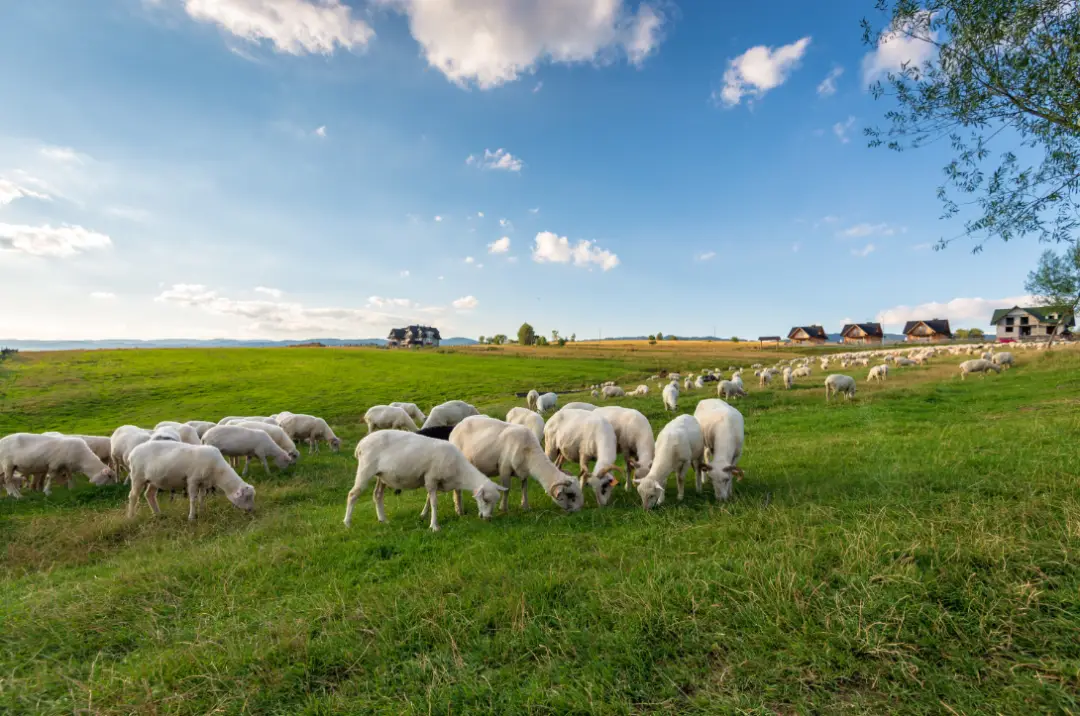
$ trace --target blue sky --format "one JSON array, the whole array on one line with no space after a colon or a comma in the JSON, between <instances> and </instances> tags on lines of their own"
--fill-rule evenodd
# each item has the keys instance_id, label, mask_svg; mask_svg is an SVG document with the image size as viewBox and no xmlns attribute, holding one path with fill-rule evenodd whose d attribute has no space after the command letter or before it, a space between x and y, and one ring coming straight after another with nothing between
<instances>
[{"instance_id":1,"label":"blue sky","mask_svg":"<svg viewBox=\"0 0 1080 716\"><path fill-rule=\"evenodd\" d=\"M888 110L864 89L875 72L921 56L921 47L893 41L872 51L861 43L860 18L873 11L866 2L835 0L825 14L813 3L591 0L40 0L0 3L0 301L0 338L384 337L391 326L418 321L438 325L446 335L513 334L522 321L582 337L664 333L758 336L813 322L837 331L843 321L881 319L893 330L908 318L949 317L957 327L985 324L993 308L1015 303L1042 247L1033 241L991 244L978 256L961 244L939 253L927 247L961 227L939 220L938 186L946 146L901 154L867 148L860 131Z\"/></svg>"}]
</instances>

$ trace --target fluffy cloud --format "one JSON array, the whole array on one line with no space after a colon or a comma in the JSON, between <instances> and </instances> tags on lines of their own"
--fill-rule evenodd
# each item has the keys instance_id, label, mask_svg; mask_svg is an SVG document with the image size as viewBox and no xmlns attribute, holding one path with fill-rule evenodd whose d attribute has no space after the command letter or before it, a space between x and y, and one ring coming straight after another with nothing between
<instances>
[{"instance_id":1,"label":"fluffy cloud","mask_svg":"<svg viewBox=\"0 0 1080 716\"><path fill-rule=\"evenodd\" d=\"M62 258L70 257L88 251L108 248L112 246L112 240L106 235L89 230L77 225L62 225L56 228L49 225L38 226L16 225L0 223L0 251L13 251L36 256Z\"/></svg>"},{"instance_id":2,"label":"fluffy cloud","mask_svg":"<svg viewBox=\"0 0 1080 716\"><path fill-rule=\"evenodd\" d=\"M893 236L898 229L886 223L871 224L869 223L860 223L852 226L837 233L837 236L843 238L863 238L871 236Z\"/></svg>"},{"instance_id":3,"label":"fluffy cloud","mask_svg":"<svg viewBox=\"0 0 1080 716\"><path fill-rule=\"evenodd\" d=\"M273 298L281 298L284 292L279 289L259 286L254 289L255 292L264 294L272 297Z\"/></svg>"},{"instance_id":4,"label":"fluffy cloud","mask_svg":"<svg viewBox=\"0 0 1080 716\"><path fill-rule=\"evenodd\" d=\"M403 270L399 272L399 276L403 278L406 278L410 276L410 271L408 270Z\"/></svg>"},{"instance_id":5,"label":"fluffy cloud","mask_svg":"<svg viewBox=\"0 0 1080 716\"><path fill-rule=\"evenodd\" d=\"M456 309L461 310L470 310L474 309L478 306L479 302L474 296L470 295L454 300L451 305Z\"/></svg>"},{"instance_id":6,"label":"fluffy cloud","mask_svg":"<svg viewBox=\"0 0 1080 716\"><path fill-rule=\"evenodd\" d=\"M842 67L838 66L832 69L817 87L817 94L822 97L827 97L836 93L837 89L837 81L842 75L844 71Z\"/></svg>"},{"instance_id":7,"label":"fluffy cloud","mask_svg":"<svg viewBox=\"0 0 1080 716\"><path fill-rule=\"evenodd\" d=\"M99 291L94 291L89 294L91 298L98 300L111 300L116 298L115 294L111 292Z\"/></svg>"},{"instance_id":8,"label":"fluffy cloud","mask_svg":"<svg viewBox=\"0 0 1080 716\"><path fill-rule=\"evenodd\" d=\"M499 170L515 172L520 172L524 166L524 162L518 157L516 157L501 147L494 151L485 149L483 156L471 155L466 159L466 164L484 169Z\"/></svg>"},{"instance_id":9,"label":"fluffy cloud","mask_svg":"<svg viewBox=\"0 0 1080 716\"><path fill-rule=\"evenodd\" d=\"M863 82L870 83L890 72L898 72L905 63L914 66L920 66L935 55L936 49L933 43L937 38L937 32L929 29L929 16L925 13L920 13L914 22L899 27L893 26L882 32L878 39L876 48L864 56L862 63Z\"/></svg>"},{"instance_id":10,"label":"fluffy cloud","mask_svg":"<svg viewBox=\"0 0 1080 716\"><path fill-rule=\"evenodd\" d=\"M582 239L572 246L567 237L559 237L554 233L545 231L536 234L532 257L535 262L542 263L572 263L576 266L587 267L593 264L600 266L605 272L619 265L619 260L616 254L595 246L593 242Z\"/></svg>"},{"instance_id":11,"label":"fluffy cloud","mask_svg":"<svg viewBox=\"0 0 1080 716\"><path fill-rule=\"evenodd\" d=\"M496 254L502 254L508 252L511 244L510 238L505 236L488 245L489 253Z\"/></svg>"},{"instance_id":12,"label":"fluffy cloud","mask_svg":"<svg viewBox=\"0 0 1080 716\"><path fill-rule=\"evenodd\" d=\"M232 34L253 43L269 41L277 51L294 55L309 54L331 55L338 47L349 50L362 49L374 35L374 31L363 21L353 18L351 8L338 0L185 0L185 9L188 15L197 21L215 24Z\"/></svg>"},{"instance_id":13,"label":"fluffy cloud","mask_svg":"<svg viewBox=\"0 0 1080 716\"><path fill-rule=\"evenodd\" d=\"M695 256L695 261L702 262L706 262L712 260L716 255L716 251L706 251Z\"/></svg>"},{"instance_id":14,"label":"fluffy cloud","mask_svg":"<svg viewBox=\"0 0 1080 716\"><path fill-rule=\"evenodd\" d=\"M0 206L12 203L14 201L21 198L32 198L46 201L50 201L51 197L44 193L33 190L9 180L0 178Z\"/></svg>"},{"instance_id":15,"label":"fluffy cloud","mask_svg":"<svg viewBox=\"0 0 1080 716\"><path fill-rule=\"evenodd\" d=\"M420 45L428 63L458 85L474 84L483 89L495 87L531 72L542 62L562 63L605 62L622 53L636 66L655 51L663 38L664 18L656 8L646 3L640 4L635 12L630 11L623 0L376 0L407 15L411 33Z\"/></svg>"},{"instance_id":16,"label":"fluffy cloud","mask_svg":"<svg viewBox=\"0 0 1080 716\"><path fill-rule=\"evenodd\" d=\"M474 257L470 256L467 256L463 261L467 264L473 264L475 261Z\"/></svg>"},{"instance_id":17,"label":"fluffy cloud","mask_svg":"<svg viewBox=\"0 0 1080 716\"><path fill-rule=\"evenodd\" d=\"M864 258L876 250L876 246L872 243L869 243L860 249L852 249L851 252L853 256L860 258Z\"/></svg>"},{"instance_id":18,"label":"fluffy cloud","mask_svg":"<svg viewBox=\"0 0 1080 716\"><path fill-rule=\"evenodd\" d=\"M753 47L730 61L724 75L724 86L720 92L713 92L713 100L727 107L737 106L744 97L758 99L785 82L793 70L797 68L812 39L808 36L790 44L775 49L762 45Z\"/></svg>"},{"instance_id":19,"label":"fluffy cloud","mask_svg":"<svg viewBox=\"0 0 1080 716\"><path fill-rule=\"evenodd\" d=\"M948 318L958 328L956 324L987 325L995 309L1007 308L1017 305L1032 305L1033 299L1028 296L1017 296L998 299L968 298L956 298L946 302L930 302L912 306L902 305L882 310L876 316L877 321L891 327L902 327L905 322L912 320L923 320L931 318Z\"/></svg>"},{"instance_id":20,"label":"fluffy cloud","mask_svg":"<svg viewBox=\"0 0 1080 716\"><path fill-rule=\"evenodd\" d=\"M327 130L325 125L322 126L320 126L313 131L315 135L321 138L327 138Z\"/></svg>"},{"instance_id":21,"label":"fluffy cloud","mask_svg":"<svg viewBox=\"0 0 1080 716\"><path fill-rule=\"evenodd\" d=\"M513 226L511 221L505 218L500 218L499 223L500 227L512 230Z\"/></svg>"},{"instance_id":22,"label":"fluffy cloud","mask_svg":"<svg viewBox=\"0 0 1080 716\"><path fill-rule=\"evenodd\" d=\"M856 119L854 116L849 116L845 122L839 122L834 124L832 128L833 131L841 143L847 143L850 141L848 134L854 126Z\"/></svg>"}]
</instances>

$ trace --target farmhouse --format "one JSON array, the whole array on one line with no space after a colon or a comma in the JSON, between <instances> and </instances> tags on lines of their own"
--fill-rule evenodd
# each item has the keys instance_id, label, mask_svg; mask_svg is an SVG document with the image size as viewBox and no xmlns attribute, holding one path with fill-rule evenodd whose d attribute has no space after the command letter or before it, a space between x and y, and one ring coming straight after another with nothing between
<instances>
[{"instance_id":1,"label":"farmhouse","mask_svg":"<svg viewBox=\"0 0 1080 716\"><path fill-rule=\"evenodd\" d=\"M924 320L908 321L905 325L903 332L908 342L937 342L951 340L953 336L948 319L930 319Z\"/></svg>"},{"instance_id":2,"label":"farmhouse","mask_svg":"<svg viewBox=\"0 0 1080 716\"><path fill-rule=\"evenodd\" d=\"M387 340L390 347L438 347L441 339L440 331L435 327L412 325L404 328L396 328L391 330Z\"/></svg>"},{"instance_id":3,"label":"farmhouse","mask_svg":"<svg viewBox=\"0 0 1080 716\"><path fill-rule=\"evenodd\" d=\"M881 344L883 341L883 331L880 323L857 323L844 325L841 333L842 341L847 344Z\"/></svg>"},{"instance_id":4,"label":"farmhouse","mask_svg":"<svg viewBox=\"0 0 1080 716\"><path fill-rule=\"evenodd\" d=\"M1052 335L1059 324L1061 317L1059 313L1052 308L1040 307L1015 307L995 310L990 323L996 327L996 336L998 341L1019 340L1042 338ZM1071 327L1075 326L1075 319L1071 317L1065 321L1061 335L1069 335Z\"/></svg>"},{"instance_id":5,"label":"farmhouse","mask_svg":"<svg viewBox=\"0 0 1080 716\"><path fill-rule=\"evenodd\" d=\"M827 342L828 337L822 326L818 325L812 325L808 326L797 326L792 328L787 337L792 343L801 345L810 344L822 344Z\"/></svg>"}]
</instances>

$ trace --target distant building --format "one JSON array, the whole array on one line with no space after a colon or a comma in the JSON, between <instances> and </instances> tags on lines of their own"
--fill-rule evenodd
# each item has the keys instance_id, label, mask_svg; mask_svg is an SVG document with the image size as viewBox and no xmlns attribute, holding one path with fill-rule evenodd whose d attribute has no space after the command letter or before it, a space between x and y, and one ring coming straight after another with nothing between
<instances>
[{"instance_id":1,"label":"distant building","mask_svg":"<svg viewBox=\"0 0 1080 716\"><path fill-rule=\"evenodd\" d=\"M438 347L442 336L437 328L426 326L412 325L404 328L396 328L391 330L387 340L390 347Z\"/></svg>"},{"instance_id":2,"label":"distant building","mask_svg":"<svg viewBox=\"0 0 1080 716\"><path fill-rule=\"evenodd\" d=\"M883 342L884 334L880 323L857 323L844 325L841 334L843 343L850 344L879 344Z\"/></svg>"},{"instance_id":3,"label":"distant building","mask_svg":"<svg viewBox=\"0 0 1080 716\"><path fill-rule=\"evenodd\" d=\"M1015 307L995 310L990 323L995 326L997 340L1020 340L1045 338L1053 334L1062 317L1052 309L1043 307ZM1064 329L1060 335L1069 335L1071 327L1075 326L1075 319L1070 317L1065 323Z\"/></svg>"},{"instance_id":4,"label":"distant building","mask_svg":"<svg viewBox=\"0 0 1080 716\"><path fill-rule=\"evenodd\" d=\"M953 336L948 319L931 319L929 320L908 321L902 331L908 342L935 342L951 340Z\"/></svg>"},{"instance_id":5,"label":"distant building","mask_svg":"<svg viewBox=\"0 0 1080 716\"><path fill-rule=\"evenodd\" d=\"M792 328L787 337L793 344L825 344L828 340L828 336L822 326L818 325L813 325L809 326L797 326Z\"/></svg>"}]
</instances>

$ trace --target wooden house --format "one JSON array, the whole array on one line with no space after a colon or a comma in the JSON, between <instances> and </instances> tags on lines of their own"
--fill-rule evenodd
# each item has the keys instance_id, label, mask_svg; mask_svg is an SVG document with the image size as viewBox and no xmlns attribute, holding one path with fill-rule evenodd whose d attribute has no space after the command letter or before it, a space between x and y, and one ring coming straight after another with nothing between
<instances>
[{"instance_id":1,"label":"wooden house","mask_svg":"<svg viewBox=\"0 0 1080 716\"><path fill-rule=\"evenodd\" d=\"M808 326L797 326L792 328L787 337L794 344L804 345L809 344L825 344L828 340L828 336L822 326L818 325L812 325Z\"/></svg>"},{"instance_id":2,"label":"wooden house","mask_svg":"<svg viewBox=\"0 0 1080 716\"><path fill-rule=\"evenodd\" d=\"M996 329L996 337L998 341L1044 339L1053 334L1062 320L1059 312L1047 307L1015 307L995 310L991 320ZM1058 335L1065 336L1071 335L1070 328L1075 326L1075 318L1069 317Z\"/></svg>"},{"instance_id":3,"label":"wooden house","mask_svg":"<svg viewBox=\"0 0 1080 716\"><path fill-rule=\"evenodd\" d=\"M441 340L439 329L427 326L412 325L404 328L392 329L387 339L390 347L438 347Z\"/></svg>"},{"instance_id":4,"label":"wooden house","mask_svg":"<svg viewBox=\"0 0 1080 716\"><path fill-rule=\"evenodd\" d=\"M848 344L880 344L883 342L884 334L880 323L856 323L844 325L841 334L843 343Z\"/></svg>"},{"instance_id":5,"label":"wooden house","mask_svg":"<svg viewBox=\"0 0 1080 716\"><path fill-rule=\"evenodd\" d=\"M905 325L903 333L907 342L938 342L951 340L953 338L948 319L932 319L926 320L908 321Z\"/></svg>"}]
</instances>

